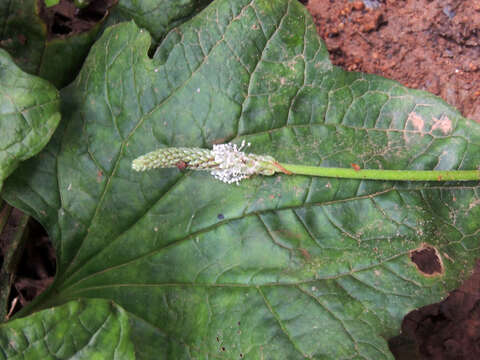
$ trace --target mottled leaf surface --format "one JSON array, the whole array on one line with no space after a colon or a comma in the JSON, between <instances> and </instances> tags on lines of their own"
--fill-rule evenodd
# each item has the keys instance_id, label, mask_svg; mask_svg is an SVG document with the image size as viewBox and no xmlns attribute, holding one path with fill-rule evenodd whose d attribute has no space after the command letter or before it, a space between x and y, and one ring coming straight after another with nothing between
<instances>
[{"instance_id":1,"label":"mottled leaf surface","mask_svg":"<svg viewBox=\"0 0 480 360\"><path fill-rule=\"evenodd\" d=\"M467 276L478 253L480 206L478 183L410 183L346 180L282 175L249 179L238 186L221 183L205 173L166 169L139 174L131 170L131 160L161 146L187 146L210 147L213 143L246 140L252 143L251 152L274 155L279 161L328 166L397 169L473 169L479 166L480 128L436 97L375 76L346 72L330 65L327 51L305 9L294 0L218 0L190 21L168 33L152 59L147 56L151 36L131 22L108 29L92 49L77 80L62 92L65 120L42 156L24 164L6 184L6 199L39 219L48 230L57 250L58 264L55 284L20 314L24 316L77 298L104 298L123 306L131 320L132 340L143 351L136 356L151 359L225 358L272 359L393 359L385 340L398 333L403 316L411 310L441 299Z\"/></svg>"},{"instance_id":2,"label":"mottled leaf surface","mask_svg":"<svg viewBox=\"0 0 480 360\"><path fill-rule=\"evenodd\" d=\"M171 28L184 22L208 4L211 0L198 0L166 1L150 0L146 1L126 0L119 0L116 6L96 25L86 32L54 36L48 35L46 25L39 15L40 11L39 0L0 0L0 46L8 51L13 57L18 65L25 71L39 76L50 81L59 88L64 86L74 79L98 34L109 25L128 20L133 20L140 26L149 30L155 39L160 39Z\"/></svg>"},{"instance_id":3,"label":"mottled leaf surface","mask_svg":"<svg viewBox=\"0 0 480 360\"><path fill-rule=\"evenodd\" d=\"M211 2L211 0L184 0L180 1L138 0L118 0L117 5L112 9L106 24L107 26L122 21L134 20L139 26L148 30L153 38L157 40L161 39L170 29L181 24L189 19Z\"/></svg>"},{"instance_id":4,"label":"mottled leaf surface","mask_svg":"<svg viewBox=\"0 0 480 360\"><path fill-rule=\"evenodd\" d=\"M73 301L53 309L41 311L27 318L12 321L7 325L0 325L0 359L24 359L28 360L49 359L134 359L134 346L130 339L130 329L129 318L124 310L108 301L102 300L83 300L79 301Z\"/></svg>"},{"instance_id":5,"label":"mottled leaf surface","mask_svg":"<svg viewBox=\"0 0 480 360\"><path fill-rule=\"evenodd\" d=\"M0 190L5 178L17 167L20 162L29 158L36 154L47 144L60 120L60 97L58 91L46 81L25 73L18 68L6 51L0 49L0 184Z\"/></svg>"}]
</instances>

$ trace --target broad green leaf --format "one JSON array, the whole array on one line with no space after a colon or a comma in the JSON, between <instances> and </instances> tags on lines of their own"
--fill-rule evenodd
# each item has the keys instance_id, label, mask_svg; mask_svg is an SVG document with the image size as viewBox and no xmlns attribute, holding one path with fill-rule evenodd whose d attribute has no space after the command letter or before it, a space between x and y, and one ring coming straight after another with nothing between
<instances>
[{"instance_id":1,"label":"broad green leaf","mask_svg":"<svg viewBox=\"0 0 480 360\"><path fill-rule=\"evenodd\" d=\"M87 360L104 359L134 359L134 348L130 338L130 329L129 318L124 310L108 301L102 300L82 300L70 302L55 309L45 310L26 318L13 321L6 325L0 325L0 359L29 359L33 360L44 359L83 359Z\"/></svg>"},{"instance_id":2,"label":"broad green leaf","mask_svg":"<svg viewBox=\"0 0 480 360\"><path fill-rule=\"evenodd\" d=\"M112 10L106 23L107 26L123 21L134 20L138 26L147 29L155 40L161 39L170 29L181 24L192 17L206 6L212 0L186 0L178 1L170 0L166 1L152 0L118 0L118 2Z\"/></svg>"},{"instance_id":3,"label":"broad green leaf","mask_svg":"<svg viewBox=\"0 0 480 360\"><path fill-rule=\"evenodd\" d=\"M331 65L325 47L305 9L294 0L217 0L193 19L168 33L152 59L147 56L151 37L133 23L121 24L107 30L91 51L76 81L61 93L65 120L42 155L24 164L6 183L4 198L37 218L46 227L57 250L57 275L53 286L21 313L21 317L75 299L101 298L114 301L128 311L134 346L143 350L139 358L156 359L222 358L275 359L334 359L347 358L392 359L385 339L398 334L403 316L413 309L440 300L469 274L478 249L480 204L478 183L405 183L283 176L251 178L238 186L221 183L204 172L182 173L173 168L141 173L131 171L131 160L161 146L187 146L210 147L213 143L251 141L251 152L272 155L282 162L348 167L354 162L363 168L408 169L473 169L479 167L480 125L462 118L459 113L434 96L402 87L398 83L370 75L346 72Z\"/></svg>"},{"instance_id":4,"label":"broad green leaf","mask_svg":"<svg viewBox=\"0 0 480 360\"><path fill-rule=\"evenodd\" d=\"M27 74L20 70L6 52L0 49L0 171L0 190L5 178L17 167L20 162L29 158L38 153L48 142L60 120L60 100L58 91L46 81Z\"/></svg>"},{"instance_id":5,"label":"broad green leaf","mask_svg":"<svg viewBox=\"0 0 480 360\"><path fill-rule=\"evenodd\" d=\"M119 0L117 4L108 15L108 22L104 24L105 18L85 33L55 37L48 36L46 25L40 17L39 0L0 0L0 22L2 26L0 37L0 46L8 51L23 70L48 80L60 88L69 83L77 74L91 46L100 32L108 25L127 20L134 20L142 27L146 27L157 40L173 27L182 23L206 6L210 0L203 0L161 1L155 0L143 1Z\"/></svg>"},{"instance_id":6,"label":"broad green leaf","mask_svg":"<svg viewBox=\"0 0 480 360\"><path fill-rule=\"evenodd\" d=\"M2 25L0 37L0 46L9 52L17 64L26 72L37 75L48 80L58 87L68 84L76 75L99 31L101 22L85 33L57 38L50 38L45 24L39 15L39 0L0 0L0 21Z\"/></svg>"}]
</instances>

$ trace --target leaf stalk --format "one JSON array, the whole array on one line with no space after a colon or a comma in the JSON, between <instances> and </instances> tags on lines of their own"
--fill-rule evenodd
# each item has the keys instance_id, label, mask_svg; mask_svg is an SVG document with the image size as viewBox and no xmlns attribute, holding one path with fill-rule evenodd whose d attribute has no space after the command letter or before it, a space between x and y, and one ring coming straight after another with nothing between
<instances>
[{"instance_id":1,"label":"leaf stalk","mask_svg":"<svg viewBox=\"0 0 480 360\"><path fill-rule=\"evenodd\" d=\"M292 174L324 177L343 178L373 180L408 181L471 181L480 180L480 170L391 170L369 169L340 168L336 167L321 167L279 163L279 165Z\"/></svg>"}]
</instances>

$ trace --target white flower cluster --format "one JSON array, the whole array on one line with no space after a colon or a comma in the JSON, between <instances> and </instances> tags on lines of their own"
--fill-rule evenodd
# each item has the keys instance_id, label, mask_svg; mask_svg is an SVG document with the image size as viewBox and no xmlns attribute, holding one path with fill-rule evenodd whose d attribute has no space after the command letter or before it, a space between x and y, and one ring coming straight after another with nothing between
<instances>
[{"instance_id":1,"label":"white flower cluster","mask_svg":"<svg viewBox=\"0 0 480 360\"><path fill-rule=\"evenodd\" d=\"M228 184L235 183L238 185L240 181L249 177L257 173L257 166L255 166L255 160L241 150L244 148L250 146L250 143L246 144L244 139L239 147L235 144L223 144L213 145L212 153L214 156L215 162L219 164L216 169L211 170L211 174L217 179Z\"/></svg>"}]
</instances>

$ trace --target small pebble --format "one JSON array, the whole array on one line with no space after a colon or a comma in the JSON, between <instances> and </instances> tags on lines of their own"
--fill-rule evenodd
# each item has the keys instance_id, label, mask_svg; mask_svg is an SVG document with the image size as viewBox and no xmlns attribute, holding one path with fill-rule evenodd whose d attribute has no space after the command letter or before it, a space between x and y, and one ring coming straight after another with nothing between
<instances>
[{"instance_id":1,"label":"small pebble","mask_svg":"<svg viewBox=\"0 0 480 360\"><path fill-rule=\"evenodd\" d=\"M359 11L364 9L365 8L365 4L361 1L354 1L352 5L355 10Z\"/></svg>"}]
</instances>

